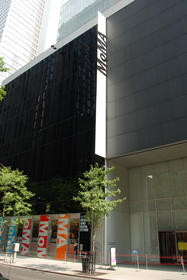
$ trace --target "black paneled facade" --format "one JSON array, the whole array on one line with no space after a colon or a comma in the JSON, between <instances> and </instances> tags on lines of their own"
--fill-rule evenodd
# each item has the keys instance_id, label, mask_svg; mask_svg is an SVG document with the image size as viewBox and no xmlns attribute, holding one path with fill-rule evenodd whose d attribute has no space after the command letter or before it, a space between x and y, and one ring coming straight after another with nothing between
<instances>
[{"instance_id":1,"label":"black paneled facade","mask_svg":"<svg viewBox=\"0 0 187 280\"><path fill-rule=\"evenodd\" d=\"M91 164L98 160L95 155L94 151L95 139L95 113L96 91L96 28L93 28L55 52L8 84L6 86L7 96L0 105L0 160L2 164L11 166L23 170L28 175L30 179L37 181L44 181L49 180L54 176L59 175L65 178L76 176L88 169Z\"/></svg>"}]
</instances>

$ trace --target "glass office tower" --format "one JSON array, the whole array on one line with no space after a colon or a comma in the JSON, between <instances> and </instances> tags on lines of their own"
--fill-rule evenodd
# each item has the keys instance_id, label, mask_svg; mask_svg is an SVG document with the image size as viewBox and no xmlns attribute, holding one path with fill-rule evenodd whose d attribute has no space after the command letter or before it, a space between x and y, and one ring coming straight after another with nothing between
<instances>
[{"instance_id":1,"label":"glass office tower","mask_svg":"<svg viewBox=\"0 0 187 280\"><path fill-rule=\"evenodd\" d=\"M2 0L0 3L0 40L1 40L4 28L8 13L10 6L11 0Z\"/></svg>"},{"instance_id":2,"label":"glass office tower","mask_svg":"<svg viewBox=\"0 0 187 280\"><path fill-rule=\"evenodd\" d=\"M97 16L98 11L103 12L105 11L117 3L121 1L119 0L83 0L79 1L75 0L62 0L61 3L60 14L59 23L58 36L57 40L58 42L91 20Z\"/></svg>"},{"instance_id":3,"label":"glass office tower","mask_svg":"<svg viewBox=\"0 0 187 280\"><path fill-rule=\"evenodd\" d=\"M6 73L1 73L0 78L0 85L4 79L30 61L36 57L41 27L45 4L45 0L29 0L23 3L23 2L19 0L6 1L2 0L0 6L0 57L4 57L5 64L11 70Z\"/></svg>"}]
</instances>

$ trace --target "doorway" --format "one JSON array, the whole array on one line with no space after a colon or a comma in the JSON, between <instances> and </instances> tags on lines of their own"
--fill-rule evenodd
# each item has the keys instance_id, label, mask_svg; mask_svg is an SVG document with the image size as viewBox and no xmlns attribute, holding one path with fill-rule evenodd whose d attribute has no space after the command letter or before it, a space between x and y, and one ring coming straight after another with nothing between
<instances>
[{"instance_id":1,"label":"doorway","mask_svg":"<svg viewBox=\"0 0 187 280\"><path fill-rule=\"evenodd\" d=\"M187 262L187 232L176 232L177 246L177 252L178 256L179 256L183 257L183 261L186 262Z\"/></svg>"},{"instance_id":2,"label":"doorway","mask_svg":"<svg viewBox=\"0 0 187 280\"><path fill-rule=\"evenodd\" d=\"M159 237L160 255L160 262L163 263L172 263L176 262L176 258L173 257L176 257L176 237L175 232L159 232Z\"/></svg>"}]
</instances>

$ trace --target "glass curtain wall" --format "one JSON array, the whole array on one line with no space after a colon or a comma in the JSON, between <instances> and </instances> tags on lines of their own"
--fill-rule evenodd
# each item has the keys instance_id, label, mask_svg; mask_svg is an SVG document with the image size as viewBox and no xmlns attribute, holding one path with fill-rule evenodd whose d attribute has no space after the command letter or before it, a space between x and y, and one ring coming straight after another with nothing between
<instances>
[{"instance_id":1,"label":"glass curtain wall","mask_svg":"<svg viewBox=\"0 0 187 280\"><path fill-rule=\"evenodd\" d=\"M24 1L18 0L12 0L10 5L10 1L6 1L2 0L0 6L0 40L1 44L0 53L0 57L4 57L4 60L6 64L6 67L10 69L8 72L4 72L0 74L0 83L11 74L12 74L26 64L36 57L40 35L41 28L43 16L45 5L45 0L39 0L35 1L31 0Z\"/></svg>"},{"instance_id":2,"label":"glass curtain wall","mask_svg":"<svg viewBox=\"0 0 187 280\"><path fill-rule=\"evenodd\" d=\"M185 232L187 232L187 163L187 158L182 159L145 166L129 169L129 176L130 208L131 230L131 250L137 250L141 254L159 255L161 254L171 256L179 253L181 248L185 248L186 244L185 240ZM163 245L168 248L162 246L162 240L165 245L167 241L169 246ZM183 250L184 255L187 255L187 250Z\"/></svg>"},{"instance_id":3,"label":"glass curtain wall","mask_svg":"<svg viewBox=\"0 0 187 280\"><path fill-rule=\"evenodd\" d=\"M74 0L62 0L61 3L59 22L58 32L58 36L57 40L58 42L79 28L97 16L98 11L103 12L105 11L117 3L121 1L119 0L84 0L80 1Z\"/></svg>"}]
</instances>

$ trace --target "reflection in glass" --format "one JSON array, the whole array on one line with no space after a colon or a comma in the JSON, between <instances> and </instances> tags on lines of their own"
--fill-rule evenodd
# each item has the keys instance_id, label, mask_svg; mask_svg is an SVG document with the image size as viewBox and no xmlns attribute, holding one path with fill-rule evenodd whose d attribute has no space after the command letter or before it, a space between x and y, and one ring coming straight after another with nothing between
<instances>
[{"instance_id":1,"label":"reflection in glass","mask_svg":"<svg viewBox=\"0 0 187 280\"><path fill-rule=\"evenodd\" d=\"M144 253L158 254L158 246L157 233L159 233L162 238L162 233L166 234L172 231L186 231L187 219L187 198L186 194L187 192L186 188L187 184L187 158L183 159L143 166L140 168L133 168L129 170L129 182L130 202L131 224L132 230L134 231L132 235L132 247L137 246L142 249ZM140 241L134 241L140 239L140 235L143 241L144 239L144 247L139 246ZM143 223L143 234L141 234L141 228L139 219L142 219ZM140 218L142 213L144 218ZM164 250L165 246L161 249Z\"/></svg>"},{"instance_id":2,"label":"reflection in glass","mask_svg":"<svg viewBox=\"0 0 187 280\"><path fill-rule=\"evenodd\" d=\"M19 223L17 227L17 238L16 242L21 242L22 240L23 225L23 223Z\"/></svg>"},{"instance_id":3,"label":"reflection in glass","mask_svg":"<svg viewBox=\"0 0 187 280\"><path fill-rule=\"evenodd\" d=\"M56 249L57 235L58 219L58 214L56 215L50 215L49 227L48 236L48 241L47 252L46 256L47 258L51 258L55 259L56 257Z\"/></svg>"},{"instance_id":4,"label":"reflection in glass","mask_svg":"<svg viewBox=\"0 0 187 280\"><path fill-rule=\"evenodd\" d=\"M70 214L69 229L68 247L68 259L71 259L78 258L79 250L79 230L80 214L78 213L76 214Z\"/></svg>"},{"instance_id":5,"label":"reflection in glass","mask_svg":"<svg viewBox=\"0 0 187 280\"><path fill-rule=\"evenodd\" d=\"M103 12L108 9L113 5L119 2L121 0L115 0L115 2L112 0L106 0L108 1L100 0L85 0L81 1L73 0L62 0L61 2L61 6L59 20L58 36L57 40L58 42L91 20L97 16L98 11Z\"/></svg>"},{"instance_id":6,"label":"reflection in glass","mask_svg":"<svg viewBox=\"0 0 187 280\"><path fill-rule=\"evenodd\" d=\"M38 238L39 230L40 216L33 216L33 225L31 239L30 247L29 251L29 255L32 256L36 256L37 254Z\"/></svg>"}]
</instances>

